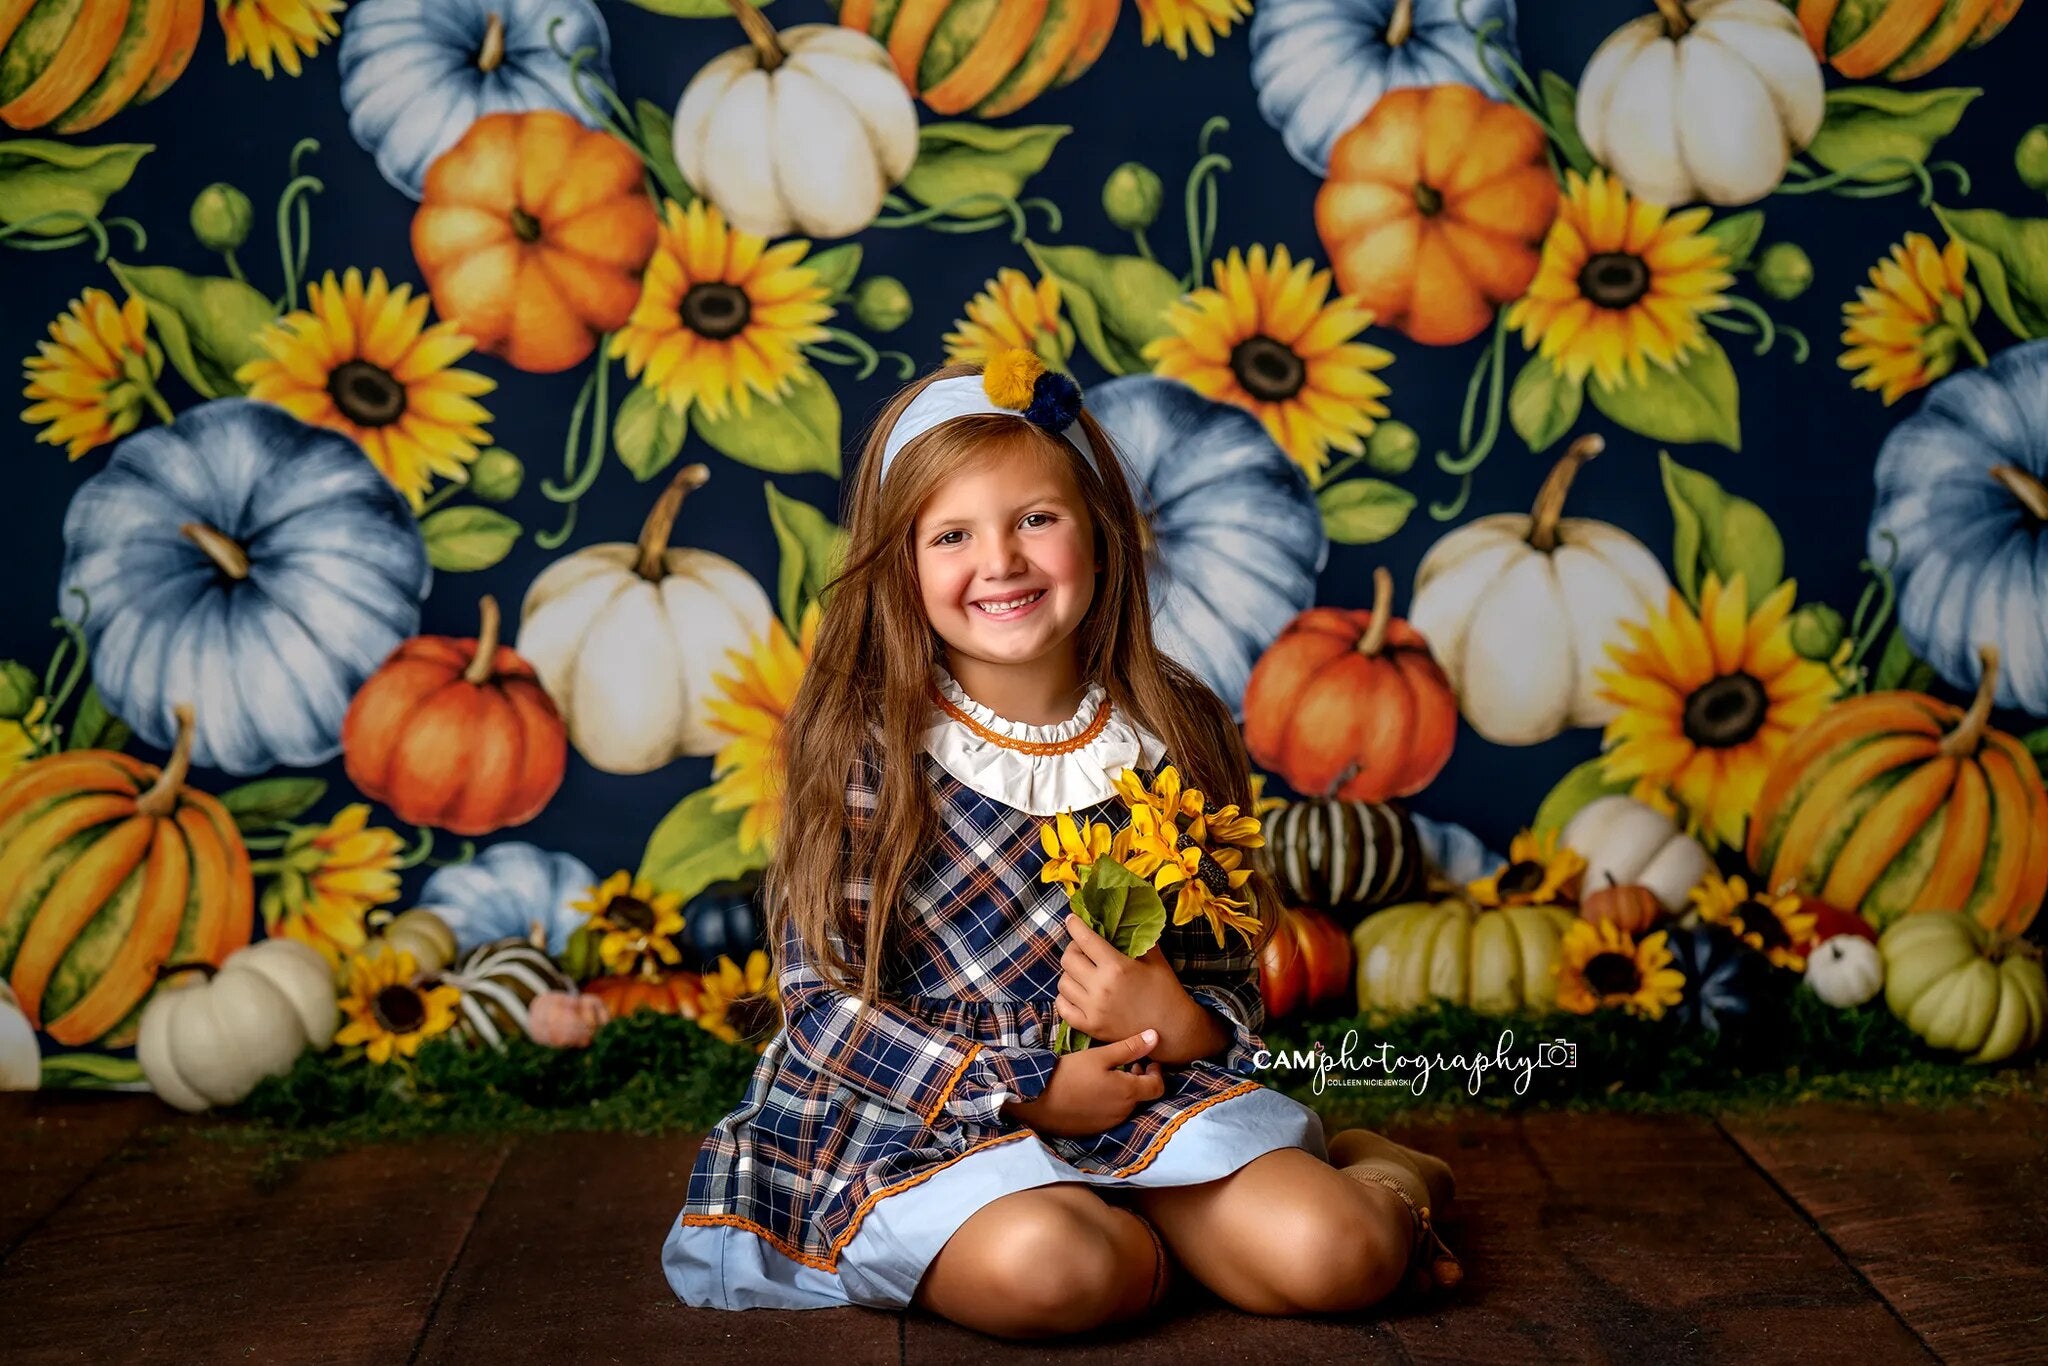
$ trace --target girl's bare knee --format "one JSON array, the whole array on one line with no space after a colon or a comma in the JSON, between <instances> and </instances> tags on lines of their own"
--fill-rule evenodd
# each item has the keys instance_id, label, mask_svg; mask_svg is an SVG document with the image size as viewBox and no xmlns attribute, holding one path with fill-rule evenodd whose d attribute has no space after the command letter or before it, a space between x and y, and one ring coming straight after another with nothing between
<instances>
[{"instance_id":1,"label":"girl's bare knee","mask_svg":"<svg viewBox=\"0 0 2048 1366\"><path fill-rule=\"evenodd\" d=\"M1380 1302L1400 1287L1407 1270L1411 1245L1409 1216L1404 1205L1392 1210L1370 1199L1298 1207L1272 1222L1271 1227L1285 1232L1268 1243L1262 1263L1270 1301L1279 1305L1282 1314L1337 1313L1359 1310Z\"/></svg>"},{"instance_id":2,"label":"girl's bare knee","mask_svg":"<svg viewBox=\"0 0 2048 1366\"><path fill-rule=\"evenodd\" d=\"M1057 1186L1007 1198L999 1222L977 1232L967 1284L952 1276L941 1299L921 1295L932 1308L965 1325L1001 1337L1035 1338L1083 1332L1149 1308L1158 1268L1153 1239L1135 1214L1109 1205L1083 1187Z\"/></svg>"}]
</instances>

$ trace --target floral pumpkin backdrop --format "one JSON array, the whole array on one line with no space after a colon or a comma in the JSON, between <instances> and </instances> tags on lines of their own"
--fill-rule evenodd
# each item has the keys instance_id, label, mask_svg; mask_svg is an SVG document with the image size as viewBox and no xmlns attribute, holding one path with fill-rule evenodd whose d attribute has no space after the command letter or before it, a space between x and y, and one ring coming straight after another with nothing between
<instances>
[{"instance_id":1,"label":"floral pumpkin backdrop","mask_svg":"<svg viewBox=\"0 0 2048 1366\"><path fill-rule=\"evenodd\" d=\"M3 519L15 587L0 632L0 975L49 1054L126 1050L166 962L217 962L254 937L299 939L339 968L393 912L431 903L461 949L532 932L542 979L590 915L614 912L598 970L674 940L706 963L758 940L746 886L781 837L772 741L806 659L838 538L839 483L871 415L900 381L946 359L1022 345L1079 377L1146 494L1160 639L1234 704L1270 794L1408 804L1441 866L1492 895L1588 802L1626 793L1764 887L1794 883L1877 924L1929 905L2025 931L2048 884L2048 802L2032 755L2048 748L2048 124L2025 57L2048 49L2048 7L2014 0L1000 0L777 0L21 0L0 7L0 295L23 386Z\"/></svg>"}]
</instances>

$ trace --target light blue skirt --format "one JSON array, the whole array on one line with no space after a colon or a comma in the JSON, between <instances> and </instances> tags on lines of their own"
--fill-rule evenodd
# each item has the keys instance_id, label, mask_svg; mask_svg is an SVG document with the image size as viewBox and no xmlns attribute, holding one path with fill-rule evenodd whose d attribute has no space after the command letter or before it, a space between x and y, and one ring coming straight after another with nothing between
<instances>
[{"instance_id":1,"label":"light blue skirt","mask_svg":"<svg viewBox=\"0 0 2048 1366\"><path fill-rule=\"evenodd\" d=\"M1079 1182L1101 1187L1148 1188L1197 1184L1222 1178L1267 1152L1297 1146L1326 1161L1325 1132L1319 1114L1280 1092L1264 1086L1197 1111L1174 1130L1154 1159L1130 1177L1083 1171L1061 1159L1032 1132L968 1154L914 1186L876 1201L837 1258L837 1275L789 1259L754 1232L730 1225L673 1223L661 1254L665 1274L678 1297L691 1307L802 1309L859 1306L899 1310L909 1305L925 1272L952 1235L985 1204L1014 1192L1062 1182Z\"/></svg>"}]
</instances>

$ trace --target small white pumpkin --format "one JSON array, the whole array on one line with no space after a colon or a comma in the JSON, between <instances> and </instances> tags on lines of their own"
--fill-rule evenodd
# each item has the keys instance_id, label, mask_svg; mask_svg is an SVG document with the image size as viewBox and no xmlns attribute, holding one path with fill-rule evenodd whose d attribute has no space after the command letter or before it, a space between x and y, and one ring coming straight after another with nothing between
<instances>
[{"instance_id":1,"label":"small white pumpkin","mask_svg":"<svg viewBox=\"0 0 2048 1366\"><path fill-rule=\"evenodd\" d=\"M827 238L853 235L875 219L889 190L907 176L919 152L918 124L912 96L885 48L866 33L833 24L799 24L778 32L748 0L729 0L750 41L707 62L685 88L673 118L673 151L684 178L737 228L769 238L795 233Z\"/></svg>"},{"instance_id":2,"label":"small white pumpkin","mask_svg":"<svg viewBox=\"0 0 2048 1366\"><path fill-rule=\"evenodd\" d=\"M455 961L459 951L452 927L434 910L422 907L408 910L394 917L381 919L373 912L372 921L377 930L365 949L412 953L419 974L436 975Z\"/></svg>"},{"instance_id":3,"label":"small white pumpkin","mask_svg":"<svg viewBox=\"0 0 2048 1366\"><path fill-rule=\"evenodd\" d=\"M1744 205L1768 195L1782 181L1792 155L1809 144L1823 122L1824 90L1821 68L1796 17L1778 0L1654 0L1658 12L1626 22L1598 47L1581 77L1576 106L1577 126L1591 156L1614 172L1636 198L1667 207L1703 200L1718 205Z\"/></svg>"},{"instance_id":4,"label":"small white pumpkin","mask_svg":"<svg viewBox=\"0 0 2048 1366\"><path fill-rule=\"evenodd\" d=\"M1885 974L1882 956L1874 942L1854 934L1842 934L1826 939L1808 955L1805 980L1819 998L1832 1007L1844 1010L1860 1006L1874 998L1883 987Z\"/></svg>"},{"instance_id":5,"label":"small white pumpkin","mask_svg":"<svg viewBox=\"0 0 2048 1366\"><path fill-rule=\"evenodd\" d=\"M1604 447L1601 437L1589 434L1574 441L1541 487L1531 514L1494 514L1451 531L1430 547L1418 567L1409 621L1427 640L1459 699L1461 713L1477 733L1499 745L1530 745L1552 738L1568 726L1602 726L1617 713L1613 705L1601 699L1596 670L1611 666L1604 647L1621 636L1621 621L1646 619L1665 607L1670 581L1653 553L1631 534L1604 522L1560 516L1566 494L1577 471Z\"/></svg>"},{"instance_id":6,"label":"small white pumpkin","mask_svg":"<svg viewBox=\"0 0 2048 1366\"><path fill-rule=\"evenodd\" d=\"M525 596L518 644L566 721L571 743L594 768L626 775L652 771L681 756L711 756L729 737L714 728L707 702L720 694L714 677L730 670L727 651L747 651L771 626L775 611L760 584L733 560L701 549L668 547L669 535L686 494L709 479L708 467L695 463L680 470L650 512L636 544L610 543L586 547L551 564L536 577Z\"/></svg>"},{"instance_id":7,"label":"small white pumpkin","mask_svg":"<svg viewBox=\"0 0 2048 1366\"><path fill-rule=\"evenodd\" d=\"M22 1091L39 1089L41 1081L40 1048L34 1028L20 1009L13 993L4 981L0 981L0 1091L15 1090Z\"/></svg>"},{"instance_id":8,"label":"small white pumpkin","mask_svg":"<svg viewBox=\"0 0 2048 1366\"><path fill-rule=\"evenodd\" d=\"M1711 867L1711 860L1698 841L1680 831L1669 817L1643 802L1623 795L1610 795L1595 799L1575 814L1562 831L1562 843L1582 855L1587 864L1580 884L1585 887L1641 885L1650 889L1667 912L1678 913L1686 908L1691 893Z\"/></svg>"},{"instance_id":9,"label":"small white pumpkin","mask_svg":"<svg viewBox=\"0 0 2048 1366\"><path fill-rule=\"evenodd\" d=\"M167 1103L192 1113L243 1100L262 1078L288 1071L303 1050L328 1048L339 1026L339 1005L331 967L316 950L297 940L270 937L237 950L216 970L204 962L182 966L211 975L209 980L176 980L168 975L146 1005L139 1023L137 1059L151 1088Z\"/></svg>"}]
</instances>

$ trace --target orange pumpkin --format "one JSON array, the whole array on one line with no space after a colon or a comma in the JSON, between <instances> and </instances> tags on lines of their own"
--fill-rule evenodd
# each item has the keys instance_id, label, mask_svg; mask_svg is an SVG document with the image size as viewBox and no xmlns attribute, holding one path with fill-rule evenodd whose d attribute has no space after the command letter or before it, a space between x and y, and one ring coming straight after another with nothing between
<instances>
[{"instance_id":1,"label":"orange pumpkin","mask_svg":"<svg viewBox=\"0 0 2048 1366\"><path fill-rule=\"evenodd\" d=\"M362 794L385 804L403 820L467 836L484 834L533 819L558 790L566 770L567 730L528 662L498 641L500 614L494 597L481 599L481 629L475 640L421 635L401 644L355 695L343 721L342 742L346 773Z\"/></svg>"},{"instance_id":2,"label":"orange pumpkin","mask_svg":"<svg viewBox=\"0 0 2048 1366\"><path fill-rule=\"evenodd\" d=\"M2048 794L2033 758L2020 741L1988 726L1999 656L1995 646L1980 646L1982 669L1978 692L1967 711L1920 693L1886 690L1839 703L1796 734L1773 763L1751 815L1746 855L1772 889L1788 883L1837 907L1854 907L1879 931L1911 910L1942 910L1969 913L1985 928L2019 935L2034 919L2048 890Z\"/></svg>"},{"instance_id":3,"label":"orange pumpkin","mask_svg":"<svg viewBox=\"0 0 2048 1366\"><path fill-rule=\"evenodd\" d=\"M1663 917L1664 909L1655 892L1646 886L1615 884L1610 877L1609 884L1592 892L1583 899L1578 912L1582 919L1597 926L1603 922L1612 923L1624 934L1633 938L1645 933Z\"/></svg>"},{"instance_id":4,"label":"orange pumpkin","mask_svg":"<svg viewBox=\"0 0 2048 1366\"><path fill-rule=\"evenodd\" d=\"M993 6L976 0L904 0L900 3L880 3L876 0L840 0L840 24L869 34L886 48L905 86L937 114L996 118L1023 107L1047 89L1067 84L1089 69L1107 45L1117 21L1122 0L1071 0L1049 7L1045 0L1014 0Z\"/></svg>"},{"instance_id":5,"label":"orange pumpkin","mask_svg":"<svg viewBox=\"0 0 2048 1366\"><path fill-rule=\"evenodd\" d=\"M216 798L185 785L192 745L193 711L180 705L175 746L162 769L115 751L81 750L33 760L0 784L0 963L25 1016L63 1046L133 1044L144 1004L155 989L158 968L170 961L219 963L252 938L254 894L249 856L232 817Z\"/></svg>"},{"instance_id":6,"label":"orange pumpkin","mask_svg":"<svg viewBox=\"0 0 2048 1366\"><path fill-rule=\"evenodd\" d=\"M1353 953L1349 934L1328 915L1313 907L1284 907L1274 931L1261 951L1258 962L1260 991L1269 1019L1289 1017L1321 1001L1346 994L1351 985Z\"/></svg>"},{"instance_id":7,"label":"orange pumpkin","mask_svg":"<svg viewBox=\"0 0 2048 1366\"><path fill-rule=\"evenodd\" d=\"M1966 45L1974 47L1987 42L2005 28L2025 0L1878 0L1852 4L1847 15L1838 15L1844 0L1796 0L1796 14L1814 54L1852 81L1878 76L1891 81L1907 81L1934 70Z\"/></svg>"},{"instance_id":8,"label":"orange pumpkin","mask_svg":"<svg viewBox=\"0 0 2048 1366\"><path fill-rule=\"evenodd\" d=\"M64 135L95 128L125 107L146 103L179 77L190 59L199 38L206 0L93 0L67 5L64 0L0 0L0 49L7 49L7 61L0 65L0 122L25 130L45 127Z\"/></svg>"},{"instance_id":9,"label":"orange pumpkin","mask_svg":"<svg viewBox=\"0 0 2048 1366\"><path fill-rule=\"evenodd\" d=\"M487 114L429 168L412 228L413 251L439 314L476 340L478 347L525 371L557 373L590 356L598 334L623 326L640 296L642 271L659 235L656 212L644 189L642 162L623 142L556 110Z\"/></svg>"},{"instance_id":10,"label":"orange pumpkin","mask_svg":"<svg viewBox=\"0 0 2048 1366\"><path fill-rule=\"evenodd\" d=\"M581 984L582 993L605 1001L615 1019L643 1009L693 1019L698 1018L702 979L700 974L680 970L651 978L640 975L598 977Z\"/></svg>"},{"instance_id":11,"label":"orange pumpkin","mask_svg":"<svg viewBox=\"0 0 2048 1366\"><path fill-rule=\"evenodd\" d=\"M1296 616L1253 667L1243 699L1244 738L1252 760L1305 795L1380 802L1418 792L1436 776L1451 755L1458 717L1456 701L1444 672L1430 654L1426 641L1407 622L1391 617L1392 577L1384 567L1374 571L1375 601L1371 612L1318 606Z\"/></svg>"},{"instance_id":12,"label":"orange pumpkin","mask_svg":"<svg viewBox=\"0 0 2048 1366\"><path fill-rule=\"evenodd\" d=\"M1499 305L1522 295L1537 272L1541 245L1557 211L1559 192L1542 128L1521 109L1489 99L1468 85L1399 88L1382 96L1361 121L1337 139L1314 207L1318 231L1341 288L1373 309L1377 321L1430 346L1462 343L1486 329Z\"/></svg>"}]
</instances>

